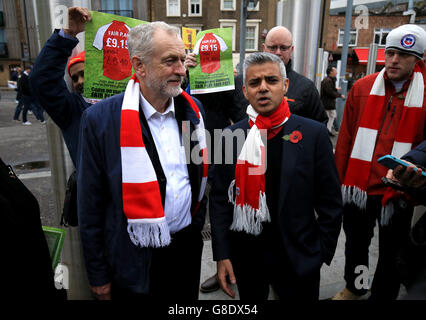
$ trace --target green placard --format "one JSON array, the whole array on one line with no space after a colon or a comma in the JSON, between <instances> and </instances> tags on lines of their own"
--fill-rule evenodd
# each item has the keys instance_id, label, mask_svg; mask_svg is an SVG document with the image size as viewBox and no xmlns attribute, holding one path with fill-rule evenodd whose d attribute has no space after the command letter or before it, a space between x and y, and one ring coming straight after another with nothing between
<instances>
[{"instance_id":1,"label":"green placard","mask_svg":"<svg viewBox=\"0 0 426 320\"><path fill-rule=\"evenodd\" d=\"M136 26L147 22L141 20L109 14L93 11L91 11L92 21L86 23L85 42L85 71L84 96L93 102L101 100L124 91L129 80L133 72L127 48L127 36L130 29Z\"/></svg>"},{"instance_id":2,"label":"green placard","mask_svg":"<svg viewBox=\"0 0 426 320\"><path fill-rule=\"evenodd\" d=\"M64 229L54 228L52 227L42 226L44 233L48 246L52 263L52 267L54 271L55 270L59 262L66 232Z\"/></svg>"},{"instance_id":3,"label":"green placard","mask_svg":"<svg viewBox=\"0 0 426 320\"><path fill-rule=\"evenodd\" d=\"M234 71L232 57L232 28L218 28L203 31L198 33L195 46L193 51L196 55L197 61L197 66L189 69L190 85L191 94L199 94L232 90L234 89Z\"/></svg>"}]
</instances>

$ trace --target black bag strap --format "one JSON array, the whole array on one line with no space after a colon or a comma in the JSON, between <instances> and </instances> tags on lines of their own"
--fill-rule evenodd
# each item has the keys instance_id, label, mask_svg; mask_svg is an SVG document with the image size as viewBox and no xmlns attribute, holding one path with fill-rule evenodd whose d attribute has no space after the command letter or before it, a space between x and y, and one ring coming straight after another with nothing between
<instances>
[{"instance_id":1,"label":"black bag strap","mask_svg":"<svg viewBox=\"0 0 426 320\"><path fill-rule=\"evenodd\" d=\"M64 227L76 226L78 225L77 206L77 177L76 170L74 170L68 179L64 202L63 212L61 218L61 225L66 226Z\"/></svg>"}]
</instances>

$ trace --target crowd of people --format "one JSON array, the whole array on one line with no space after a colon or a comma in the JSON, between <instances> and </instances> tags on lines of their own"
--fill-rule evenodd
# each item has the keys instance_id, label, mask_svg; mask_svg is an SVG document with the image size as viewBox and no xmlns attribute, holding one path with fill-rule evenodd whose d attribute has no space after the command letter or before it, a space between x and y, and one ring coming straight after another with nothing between
<instances>
[{"instance_id":1,"label":"crowd of people","mask_svg":"<svg viewBox=\"0 0 426 320\"><path fill-rule=\"evenodd\" d=\"M17 106L13 117L13 121L17 122L21 122L20 117L22 111L22 124L27 126L32 124L27 117L28 113L33 113L37 120L39 120L41 124L45 124L44 112L43 108L38 101L33 95L33 93L29 83L29 76L32 69L32 65L26 65L23 72L20 72L20 68L16 68L13 72L12 70L11 78L16 84L16 92L17 90L16 100Z\"/></svg>"},{"instance_id":2,"label":"crowd of people","mask_svg":"<svg viewBox=\"0 0 426 320\"><path fill-rule=\"evenodd\" d=\"M391 31L386 39L385 66L381 71L358 80L348 94L335 152L329 137L334 134L335 98L345 98L335 86L336 68L329 66L319 94L312 81L292 70L291 58L294 48L291 31L279 25L269 31L262 46L262 52L250 54L245 60L242 73L235 75L235 90L191 96L183 85L188 69L198 65L194 54L186 54L184 45L177 29L163 22L153 22L134 27L128 34L128 48L134 72L124 92L92 105L83 98L85 52L69 59L78 42L76 37L92 18L87 8L69 8L69 29L56 30L44 46L33 67L22 74L27 84L21 84L25 123L31 95L60 128L76 169L78 223L88 279L94 298L102 300L197 300L200 288L201 257L203 248L202 231L208 210L211 225L213 258L217 263L217 273L201 285L202 292L211 292L220 288L231 297L236 297L232 285L236 284L241 301L266 301L271 286L278 299L319 300L320 266L332 262L342 226L346 236L345 251L345 289L334 296L333 300L356 300L367 294L367 288L357 286L358 266L369 266L368 252L376 220L379 226L379 259L372 286L370 300L392 300L398 297L400 285L404 284L411 295L421 294L426 262L418 257L420 251L407 249L414 243L411 223L414 206L425 199L426 177L421 173L425 162L426 111L424 88L426 72L423 56L426 45L426 32L416 25L403 25ZM393 171L377 163L378 158L388 153L410 162L408 167L399 166ZM204 130L210 131L224 129L221 142L209 148ZM182 150L183 140L188 136L191 157L187 158ZM405 266L419 260L407 280ZM68 90L64 80L65 71L72 80L72 92ZM384 177L401 187L397 190L382 181ZM28 84L32 91L29 95L24 89Z\"/></svg>"}]
</instances>

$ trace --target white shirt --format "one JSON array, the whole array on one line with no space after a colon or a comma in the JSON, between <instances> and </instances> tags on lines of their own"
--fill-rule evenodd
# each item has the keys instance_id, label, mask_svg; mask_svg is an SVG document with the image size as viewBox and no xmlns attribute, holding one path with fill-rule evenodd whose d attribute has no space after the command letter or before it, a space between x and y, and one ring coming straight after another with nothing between
<instances>
[{"instance_id":1,"label":"white shirt","mask_svg":"<svg viewBox=\"0 0 426 320\"><path fill-rule=\"evenodd\" d=\"M141 95L142 108L154 141L161 165L167 180L164 212L171 233L177 232L190 224L192 219L190 211L192 195L184 148L181 143L180 133L175 115L174 99L170 99L171 101L164 113L160 113Z\"/></svg>"}]
</instances>

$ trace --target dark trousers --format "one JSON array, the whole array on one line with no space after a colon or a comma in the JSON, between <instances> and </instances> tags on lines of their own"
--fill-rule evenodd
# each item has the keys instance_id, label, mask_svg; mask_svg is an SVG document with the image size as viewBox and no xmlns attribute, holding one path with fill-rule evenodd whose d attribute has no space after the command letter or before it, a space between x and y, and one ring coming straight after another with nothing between
<instances>
[{"instance_id":1,"label":"dark trousers","mask_svg":"<svg viewBox=\"0 0 426 320\"><path fill-rule=\"evenodd\" d=\"M39 121L44 122L45 120L43 113L44 111L41 105L35 100L34 100L31 105L33 111L35 116Z\"/></svg>"},{"instance_id":2,"label":"dark trousers","mask_svg":"<svg viewBox=\"0 0 426 320\"><path fill-rule=\"evenodd\" d=\"M22 96L15 110L14 119L15 120L19 120L19 116L22 110L22 122L27 122L27 116L28 110L32 110L31 109L32 98L27 96Z\"/></svg>"},{"instance_id":3,"label":"dark trousers","mask_svg":"<svg viewBox=\"0 0 426 320\"><path fill-rule=\"evenodd\" d=\"M148 301L152 300L161 301L193 301L198 300L201 266L201 262L203 243L201 233L198 227L192 225L189 226L172 235L172 240L169 246L162 248L154 248L152 254L150 270L150 288L148 294L138 294L125 290L119 288L112 283L112 299L117 300L133 300Z\"/></svg>"},{"instance_id":4,"label":"dark trousers","mask_svg":"<svg viewBox=\"0 0 426 320\"><path fill-rule=\"evenodd\" d=\"M388 226L380 226L380 219L382 206L381 203L382 196L369 196L367 202L366 210L361 210L352 204L344 206L343 223L343 228L346 236L345 253L345 267L344 276L346 283L346 287L355 294L359 295L363 295L367 293L367 289L359 287L360 282L358 278L362 276L361 272L355 273L357 266L369 266L369 248L374 232L376 221L379 221L379 257L371 288L370 300L393 300L398 297L401 281L400 273L398 267L406 243L408 239L413 209L404 202L396 202L394 206L395 211Z\"/></svg>"},{"instance_id":5,"label":"dark trousers","mask_svg":"<svg viewBox=\"0 0 426 320\"><path fill-rule=\"evenodd\" d=\"M293 267L281 240L277 230L273 230L273 227L267 226L258 237L242 232L231 232L232 256L231 260L241 301L263 301L267 300L269 293L270 284L280 300L293 300L300 299L312 301L318 300L319 296L320 269L310 275L301 276L297 274Z\"/></svg>"}]
</instances>

